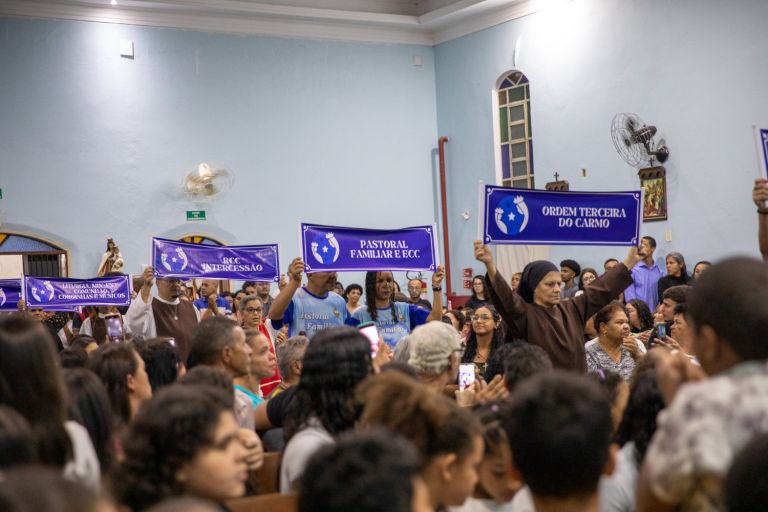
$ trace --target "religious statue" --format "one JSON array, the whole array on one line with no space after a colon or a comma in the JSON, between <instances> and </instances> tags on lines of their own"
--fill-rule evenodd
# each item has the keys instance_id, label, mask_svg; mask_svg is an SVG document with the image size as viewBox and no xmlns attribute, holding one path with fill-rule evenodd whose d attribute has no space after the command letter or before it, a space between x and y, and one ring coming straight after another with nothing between
<instances>
[{"instance_id":1,"label":"religious statue","mask_svg":"<svg viewBox=\"0 0 768 512\"><path fill-rule=\"evenodd\" d=\"M118 247L114 242L112 238L109 238L107 242L107 249L102 257L97 276L101 277L111 272L118 272L122 271L124 261Z\"/></svg>"}]
</instances>

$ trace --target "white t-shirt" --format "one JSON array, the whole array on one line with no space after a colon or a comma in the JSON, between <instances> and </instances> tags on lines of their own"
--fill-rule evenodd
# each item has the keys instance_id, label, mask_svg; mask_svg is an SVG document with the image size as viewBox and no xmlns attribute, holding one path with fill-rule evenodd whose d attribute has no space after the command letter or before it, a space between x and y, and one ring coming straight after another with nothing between
<instances>
[{"instance_id":1,"label":"white t-shirt","mask_svg":"<svg viewBox=\"0 0 768 512\"><path fill-rule=\"evenodd\" d=\"M295 434L285 447L280 473L280 493L287 494L294 492L294 486L301 478L308 461L314 453L322 447L334 444L334 439L322 426L319 420L313 419L309 421L309 425Z\"/></svg>"},{"instance_id":2,"label":"white t-shirt","mask_svg":"<svg viewBox=\"0 0 768 512\"><path fill-rule=\"evenodd\" d=\"M66 464L63 470L62 475L68 480L78 482L97 492L100 492L100 484L101 474L99 461L87 430L83 426L76 422L72 421L66 421L64 426L70 438L73 452L73 459Z\"/></svg>"}]
</instances>

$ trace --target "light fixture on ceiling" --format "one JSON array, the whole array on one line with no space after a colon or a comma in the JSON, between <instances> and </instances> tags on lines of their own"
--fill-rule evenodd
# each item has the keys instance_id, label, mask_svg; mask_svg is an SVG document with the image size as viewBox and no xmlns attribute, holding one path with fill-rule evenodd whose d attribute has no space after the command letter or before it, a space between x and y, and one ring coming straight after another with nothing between
<instances>
[{"instance_id":1,"label":"light fixture on ceiling","mask_svg":"<svg viewBox=\"0 0 768 512\"><path fill-rule=\"evenodd\" d=\"M110 4L113 6L116 6L117 4L117 0L110 0Z\"/></svg>"}]
</instances>

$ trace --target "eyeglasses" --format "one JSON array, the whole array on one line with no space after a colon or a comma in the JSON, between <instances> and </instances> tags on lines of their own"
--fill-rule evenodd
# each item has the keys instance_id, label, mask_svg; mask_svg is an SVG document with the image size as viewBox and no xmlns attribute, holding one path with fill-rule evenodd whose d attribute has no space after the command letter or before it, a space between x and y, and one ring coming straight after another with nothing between
<instances>
[{"instance_id":1,"label":"eyeglasses","mask_svg":"<svg viewBox=\"0 0 768 512\"><path fill-rule=\"evenodd\" d=\"M264 308L260 307L256 308L252 307L247 307L246 309L245 307L245 312L248 313L262 312Z\"/></svg>"},{"instance_id":2,"label":"eyeglasses","mask_svg":"<svg viewBox=\"0 0 768 512\"><path fill-rule=\"evenodd\" d=\"M489 315L473 315L469 318L473 321L492 321L493 317Z\"/></svg>"}]
</instances>

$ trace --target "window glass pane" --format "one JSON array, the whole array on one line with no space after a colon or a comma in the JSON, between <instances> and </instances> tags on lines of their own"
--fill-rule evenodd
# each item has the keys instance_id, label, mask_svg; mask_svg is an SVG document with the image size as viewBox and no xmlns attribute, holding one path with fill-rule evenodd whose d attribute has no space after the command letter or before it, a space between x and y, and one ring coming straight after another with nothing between
<instances>
[{"instance_id":1,"label":"window glass pane","mask_svg":"<svg viewBox=\"0 0 768 512\"><path fill-rule=\"evenodd\" d=\"M507 108L503 107L499 109L500 133L500 141L503 143L509 141L508 128Z\"/></svg>"},{"instance_id":2,"label":"window glass pane","mask_svg":"<svg viewBox=\"0 0 768 512\"><path fill-rule=\"evenodd\" d=\"M529 119L527 123L526 122L527 130L527 137L531 138L531 124Z\"/></svg>"},{"instance_id":3,"label":"window glass pane","mask_svg":"<svg viewBox=\"0 0 768 512\"><path fill-rule=\"evenodd\" d=\"M499 91L498 98L499 106L501 106L506 105L507 101L507 94L506 90Z\"/></svg>"},{"instance_id":4,"label":"window glass pane","mask_svg":"<svg viewBox=\"0 0 768 512\"><path fill-rule=\"evenodd\" d=\"M514 106L509 108L510 112L510 121L521 121L525 119L525 109L523 105Z\"/></svg>"},{"instance_id":5,"label":"window glass pane","mask_svg":"<svg viewBox=\"0 0 768 512\"><path fill-rule=\"evenodd\" d=\"M509 187L511 186L511 181L509 180L502 180L502 186Z\"/></svg>"},{"instance_id":6,"label":"window glass pane","mask_svg":"<svg viewBox=\"0 0 768 512\"><path fill-rule=\"evenodd\" d=\"M502 178L507 179L510 177L510 166L509 149L509 145L503 143L500 147L501 155Z\"/></svg>"},{"instance_id":7,"label":"window glass pane","mask_svg":"<svg viewBox=\"0 0 768 512\"><path fill-rule=\"evenodd\" d=\"M513 159L520 158L524 158L527 156L526 149L526 143L519 143L511 145L512 157Z\"/></svg>"},{"instance_id":8,"label":"window glass pane","mask_svg":"<svg viewBox=\"0 0 768 512\"><path fill-rule=\"evenodd\" d=\"M509 98L509 102L521 101L525 99L524 92L522 87L516 87L508 91Z\"/></svg>"},{"instance_id":9,"label":"window glass pane","mask_svg":"<svg viewBox=\"0 0 768 512\"><path fill-rule=\"evenodd\" d=\"M526 189L529 188L527 179L519 179L515 180L512 180L512 187L517 188L522 188Z\"/></svg>"},{"instance_id":10,"label":"window glass pane","mask_svg":"<svg viewBox=\"0 0 768 512\"><path fill-rule=\"evenodd\" d=\"M510 140L524 139L526 135L525 134L525 124L519 124L517 125L510 126Z\"/></svg>"},{"instance_id":11,"label":"window glass pane","mask_svg":"<svg viewBox=\"0 0 768 512\"><path fill-rule=\"evenodd\" d=\"M521 161L519 162L514 162L512 165L512 172L514 177L519 177L528 175L527 161Z\"/></svg>"}]
</instances>

